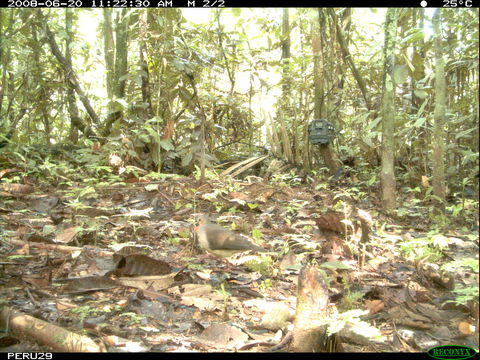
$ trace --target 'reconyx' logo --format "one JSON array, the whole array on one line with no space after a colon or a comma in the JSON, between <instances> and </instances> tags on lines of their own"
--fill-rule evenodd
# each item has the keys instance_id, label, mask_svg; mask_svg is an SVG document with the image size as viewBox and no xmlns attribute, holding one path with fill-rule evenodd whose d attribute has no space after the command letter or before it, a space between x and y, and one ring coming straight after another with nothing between
<instances>
[{"instance_id":1,"label":"'reconyx' logo","mask_svg":"<svg viewBox=\"0 0 480 360\"><path fill-rule=\"evenodd\" d=\"M434 347L428 350L428 354L432 357L436 359L444 360L451 359L459 360L464 359L469 359L477 354L476 350L466 346L458 345L446 345Z\"/></svg>"}]
</instances>

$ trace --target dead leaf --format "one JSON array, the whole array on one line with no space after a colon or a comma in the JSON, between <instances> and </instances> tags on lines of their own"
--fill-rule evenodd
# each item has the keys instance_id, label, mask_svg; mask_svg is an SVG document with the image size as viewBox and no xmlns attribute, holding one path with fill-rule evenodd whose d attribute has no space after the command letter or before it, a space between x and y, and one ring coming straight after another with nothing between
<instances>
[{"instance_id":1,"label":"dead leaf","mask_svg":"<svg viewBox=\"0 0 480 360\"><path fill-rule=\"evenodd\" d=\"M6 175L12 173L20 172L23 170L16 168L11 168L9 169L4 169L0 171L0 179Z\"/></svg>"},{"instance_id":2,"label":"dead leaf","mask_svg":"<svg viewBox=\"0 0 480 360\"><path fill-rule=\"evenodd\" d=\"M315 220L320 230L328 230L343 234L345 231L346 224L343 221L345 220L345 216L343 213L334 211L327 211L326 213L321 215L320 217Z\"/></svg>"},{"instance_id":3,"label":"dead leaf","mask_svg":"<svg viewBox=\"0 0 480 360\"><path fill-rule=\"evenodd\" d=\"M221 308L219 307L223 305L223 296L213 289L211 285L205 284L186 284L181 287L182 291L183 289L181 300L182 304L189 306L194 306L201 310L206 311L213 311ZM171 291L175 293L175 288ZM176 290L179 291L178 287Z\"/></svg>"},{"instance_id":4,"label":"dead leaf","mask_svg":"<svg viewBox=\"0 0 480 360\"><path fill-rule=\"evenodd\" d=\"M154 291L158 291L166 289L171 286L174 282L174 278L176 274L169 274L165 276L142 276L130 278L126 278L124 277L117 279L117 282L123 285L137 288L142 289L149 289Z\"/></svg>"},{"instance_id":5,"label":"dead leaf","mask_svg":"<svg viewBox=\"0 0 480 360\"><path fill-rule=\"evenodd\" d=\"M234 347L248 340L248 335L242 331L237 327L225 324L214 324L207 328L200 334L199 339L203 340L213 345L224 347Z\"/></svg>"},{"instance_id":6,"label":"dead leaf","mask_svg":"<svg viewBox=\"0 0 480 360\"><path fill-rule=\"evenodd\" d=\"M44 276L34 275L22 275L22 280L29 284L33 285L38 288L43 288L48 286L49 284L48 278Z\"/></svg>"},{"instance_id":7,"label":"dead leaf","mask_svg":"<svg viewBox=\"0 0 480 360\"><path fill-rule=\"evenodd\" d=\"M106 290L118 287L119 284L115 281L105 277L86 277L84 278L74 279L68 282L62 289L64 293L69 293L73 294L78 293L101 290Z\"/></svg>"},{"instance_id":8,"label":"dead leaf","mask_svg":"<svg viewBox=\"0 0 480 360\"><path fill-rule=\"evenodd\" d=\"M113 210L108 210L95 207L87 207L85 208L79 209L77 212L78 215L81 215L86 216L92 218L103 216L110 217L116 214Z\"/></svg>"},{"instance_id":9,"label":"dead leaf","mask_svg":"<svg viewBox=\"0 0 480 360\"><path fill-rule=\"evenodd\" d=\"M238 199L244 201L251 201L251 200L248 195L242 192L232 192L228 195L233 199Z\"/></svg>"},{"instance_id":10,"label":"dead leaf","mask_svg":"<svg viewBox=\"0 0 480 360\"><path fill-rule=\"evenodd\" d=\"M32 186L28 185L18 184L13 183L7 184L4 183L0 184L0 190L2 190L6 192L8 192L14 195L17 194L21 195L22 194L27 194L31 193L35 190Z\"/></svg>"},{"instance_id":11,"label":"dead leaf","mask_svg":"<svg viewBox=\"0 0 480 360\"><path fill-rule=\"evenodd\" d=\"M56 305L56 309L62 311L68 309L76 308L79 306L75 304L68 299L59 299L55 301Z\"/></svg>"},{"instance_id":12,"label":"dead leaf","mask_svg":"<svg viewBox=\"0 0 480 360\"><path fill-rule=\"evenodd\" d=\"M384 309L385 305L382 300L366 300L365 303L366 308L369 310L369 314L372 315L377 313Z\"/></svg>"},{"instance_id":13,"label":"dead leaf","mask_svg":"<svg viewBox=\"0 0 480 360\"><path fill-rule=\"evenodd\" d=\"M141 343L126 339L121 338L115 335L111 335L107 336L103 336L102 338L105 342L111 346L116 346L116 351L121 352L128 352L132 353L139 352L145 352L149 350L146 346Z\"/></svg>"},{"instance_id":14,"label":"dead leaf","mask_svg":"<svg viewBox=\"0 0 480 360\"><path fill-rule=\"evenodd\" d=\"M53 197L46 195L42 196L36 196L32 199L28 199L30 200L30 202L29 206L36 211L46 213L58 204L60 200L58 197Z\"/></svg>"},{"instance_id":15,"label":"dead leaf","mask_svg":"<svg viewBox=\"0 0 480 360\"><path fill-rule=\"evenodd\" d=\"M74 226L65 229L56 235L56 236L53 242L66 244L71 242L75 237L82 229L81 227Z\"/></svg>"},{"instance_id":16,"label":"dead leaf","mask_svg":"<svg viewBox=\"0 0 480 360\"><path fill-rule=\"evenodd\" d=\"M468 336L474 334L476 329L475 326L474 326L469 323L465 321L461 321L458 326L458 328L461 334Z\"/></svg>"},{"instance_id":17,"label":"dead leaf","mask_svg":"<svg viewBox=\"0 0 480 360\"><path fill-rule=\"evenodd\" d=\"M421 185L425 188L429 188L430 186L429 181L427 176L423 175L422 174L421 181Z\"/></svg>"}]
</instances>

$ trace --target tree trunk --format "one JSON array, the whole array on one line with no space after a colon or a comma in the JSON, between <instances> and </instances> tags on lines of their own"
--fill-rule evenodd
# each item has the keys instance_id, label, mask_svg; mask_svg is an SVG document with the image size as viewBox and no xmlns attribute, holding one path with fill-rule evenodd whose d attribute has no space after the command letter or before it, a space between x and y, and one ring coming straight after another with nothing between
<instances>
[{"instance_id":1,"label":"tree trunk","mask_svg":"<svg viewBox=\"0 0 480 360\"><path fill-rule=\"evenodd\" d=\"M337 17L333 8L329 8L328 11L333 20L336 25L337 31L337 37L341 48L345 58L352 71L354 77L358 84L364 98L367 109L370 110L371 106L370 100L368 95L365 82L361 76L353 61L353 59L350 53L344 37L343 32L338 23Z\"/></svg>"},{"instance_id":2,"label":"tree trunk","mask_svg":"<svg viewBox=\"0 0 480 360\"><path fill-rule=\"evenodd\" d=\"M282 88L283 96L286 96L290 88L290 75L289 66L291 53L290 52L290 36L289 17L289 13L288 8L283 8L282 25L282 39L281 43L282 53L282 59L283 75Z\"/></svg>"},{"instance_id":3,"label":"tree trunk","mask_svg":"<svg viewBox=\"0 0 480 360\"><path fill-rule=\"evenodd\" d=\"M323 71L324 69L322 49L321 32L324 29L321 29L322 24L321 21L322 16L321 12L322 10L318 8L318 21L312 23L312 43L314 66L314 112L314 118L318 119L322 118L326 116L323 105L324 96L324 92Z\"/></svg>"},{"instance_id":4,"label":"tree trunk","mask_svg":"<svg viewBox=\"0 0 480 360\"><path fill-rule=\"evenodd\" d=\"M280 130L282 141L283 153L288 162L293 164L295 161L288 130L289 128L285 119L289 119L290 121L289 125L294 125L294 120L290 115L290 103L291 93L290 95L291 83L290 68L289 68L291 52L290 51L290 42L289 13L287 8L284 7L282 17L282 36L281 40L282 56L282 97L280 100L280 108L277 115L278 120L280 124ZM296 131L296 127L292 126L294 134ZM272 131L278 131L275 127Z\"/></svg>"},{"instance_id":5,"label":"tree trunk","mask_svg":"<svg viewBox=\"0 0 480 360\"><path fill-rule=\"evenodd\" d=\"M115 99L123 99L125 95L126 79L128 68L128 35L129 17L127 17L128 9L123 9L121 13L116 17L115 22L116 29L115 34L116 38L115 47L115 58L113 78L110 85L113 86L113 95ZM123 111L115 111L109 113L101 134L106 137L110 134L113 124L118 120L123 119ZM111 56L111 50L109 53L104 56ZM111 60L109 60L111 66Z\"/></svg>"},{"instance_id":6,"label":"tree trunk","mask_svg":"<svg viewBox=\"0 0 480 360\"><path fill-rule=\"evenodd\" d=\"M297 302L292 341L291 350L295 352L331 352L340 351L341 347L335 334L330 336L327 335L328 320L332 313L329 304L328 288L323 277L316 267L309 265L301 269L298 279L298 289Z\"/></svg>"},{"instance_id":7,"label":"tree trunk","mask_svg":"<svg viewBox=\"0 0 480 360\"><path fill-rule=\"evenodd\" d=\"M434 112L433 149L432 155L433 165L433 176L432 185L435 198L434 204L437 212L444 213L445 209L445 191L444 138L445 110L446 85L445 80L445 66L442 51L441 16L442 9L437 9L434 14L433 21L435 56L435 107Z\"/></svg>"},{"instance_id":8,"label":"tree trunk","mask_svg":"<svg viewBox=\"0 0 480 360\"><path fill-rule=\"evenodd\" d=\"M104 54L105 61L106 79L106 85L107 95L110 101L112 100L114 91L114 73L115 69L114 46L115 46L113 37L112 20L112 9L103 8L103 20Z\"/></svg>"},{"instance_id":9,"label":"tree trunk","mask_svg":"<svg viewBox=\"0 0 480 360\"><path fill-rule=\"evenodd\" d=\"M55 38L48 25L46 18L42 15L43 20L45 24L45 28L47 39L53 54L59 62L64 72L64 75L69 85L75 90L78 95L91 119L95 124L99 124L99 118L91 105L89 100L83 91L76 75L74 71L61 52L56 42ZM87 136L89 137L94 136L94 132L89 127L84 124L80 118L75 119L75 126Z\"/></svg>"},{"instance_id":10,"label":"tree trunk","mask_svg":"<svg viewBox=\"0 0 480 360\"><path fill-rule=\"evenodd\" d=\"M72 143L78 143L78 132L77 128L73 119L79 118L79 113L76 101L76 97L73 88L69 86L67 90L68 109L70 117L70 125L69 138ZM65 50L65 56L66 60L70 67L72 66L71 44L73 39L72 22L72 10L69 8L65 8L65 25L66 29Z\"/></svg>"},{"instance_id":11,"label":"tree trunk","mask_svg":"<svg viewBox=\"0 0 480 360\"><path fill-rule=\"evenodd\" d=\"M326 118L324 99L324 71L323 44L321 34L325 27L324 18L322 11L322 9L318 9L318 21L312 23L312 43L314 63L314 119ZM330 144L319 146L319 150L324 161L329 170L330 175L336 174L340 167L340 162L330 143Z\"/></svg>"},{"instance_id":12,"label":"tree trunk","mask_svg":"<svg viewBox=\"0 0 480 360\"><path fill-rule=\"evenodd\" d=\"M143 103L148 107L146 109L148 118L152 118L154 114L151 97L150 75L148 63L147 39L148 25L148 21L147 12L141 12L139 19L140 46L139 50L140 56L140 64L142 71L142 76L141 74L142 82L141 88L142 92L142 99Z\"/></svg>"},{"instance_id":13,"label":"tree trunk","mask_svg":"<svg viewBox=\"0 0 480 360\"><path fill-rule=\"evenodd\" d=\"M384 54L385 62L382 113L382 123L383 127L382 136L382 167L381 171L382 193L382 205L385 211L392 212L396 207L396 183L394 169L394 155L395 145L394 141L395 123L395 82L394 77L395 55L395 42L397 23L397 14L395 8L389 8L387 11L385 25L385 37Z\"/></svg>"}]
</instances>

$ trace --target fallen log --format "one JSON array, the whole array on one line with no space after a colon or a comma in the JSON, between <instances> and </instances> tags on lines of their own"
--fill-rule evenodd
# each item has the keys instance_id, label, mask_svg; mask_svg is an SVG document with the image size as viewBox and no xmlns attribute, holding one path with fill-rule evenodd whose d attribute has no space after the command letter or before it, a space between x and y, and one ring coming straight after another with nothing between
<instances>
[{"instance_id":1,"label":"fallen log","mask_svg":"<svg viewBox=\"0 0 480 360\"><path fill-rule=\"evenodd\" d=\"M106 352L104 344L97 345L93 340L88 337L79 335L63 328L49 323L18 311L12 309L8 307L4 307L0 313L0 328L9 329L16 335L23 335L51 348L55 351L60 352Z\"/></svg>"}]
</instances>

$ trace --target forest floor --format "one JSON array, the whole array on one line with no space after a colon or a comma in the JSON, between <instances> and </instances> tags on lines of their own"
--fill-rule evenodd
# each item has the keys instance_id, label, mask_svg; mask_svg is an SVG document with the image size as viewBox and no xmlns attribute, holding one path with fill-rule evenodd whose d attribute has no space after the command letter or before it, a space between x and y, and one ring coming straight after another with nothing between
<instances>
[{"instance_id":1,"label":"forest floor","mask_svg":"<svg viewBox=\"0 0 480 360\"><path fill-rule=\"evenodd\" d=\"M434 346L456 344L479 349L478 318L478 217L455 229L433 229L427 215L409 208L402 218L387 217L382 212L378 196L373 192L359 197L347 182L333 188L323 184L275 183L254 177L243 180L212 178L200 186L194 178L174 176L159 181L112 185L61 187L37 184L2 184L0 199L0 326L12 330L0 337L0 351L98 351L121 352L136 351L184 352L249 351L289 351L287 336L294 324L299 269L306 263L316 263L327 280L331 305L337 309L335 317L329 320L330 332L337 333L343 352L385 351L425 352ZM195 244L196 217L205 213L220 225L251 237L252 241L268 250L268 254L241 253L222 260L203 253Z\"/></svg>"}]
</instances>

